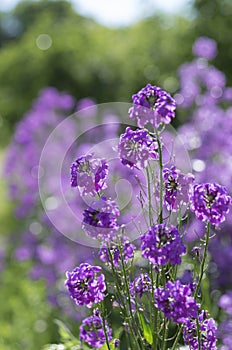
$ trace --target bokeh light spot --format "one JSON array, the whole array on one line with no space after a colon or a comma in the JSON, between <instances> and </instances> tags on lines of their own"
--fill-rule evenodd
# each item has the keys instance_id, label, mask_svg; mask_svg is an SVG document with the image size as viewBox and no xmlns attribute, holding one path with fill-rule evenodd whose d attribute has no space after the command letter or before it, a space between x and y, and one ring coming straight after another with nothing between
<instances>
[{"instance_id":1,"label":"bokeh light spot","mask_svg":"<svg viewBox=\"0 0 232 350\"><path fill-rule=\"evenodd\" d=\"M36 43L37 47L41 50L45 50L44 51L49 49L52 45L52 41L51 37L47 34L40 34L36 39Z\"/></svg>"},{"instance_id":2,"label":"bokeh light spot","mask_svg":"<svg viewBox=\"0 0 232 350\"><path fill-rule=\"evenodd\" d=\"M202 172L205 168L205 162L199 159L194 159L192 162L193 171L194 169L197 172Z\"/></svg>"}]
</instances>

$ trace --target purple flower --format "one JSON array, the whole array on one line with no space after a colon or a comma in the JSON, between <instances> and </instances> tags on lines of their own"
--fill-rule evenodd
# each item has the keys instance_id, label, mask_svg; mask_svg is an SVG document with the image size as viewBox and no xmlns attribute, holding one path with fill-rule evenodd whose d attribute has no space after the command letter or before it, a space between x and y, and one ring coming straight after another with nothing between
<instances>
[{"instance_id":1,"label":"purple flower","mask_svg":"<svg viewBox=\"0 0 232 350\"><path fill-rule=\"evenodd\" d=\"M166 168L163 170L163 174L165 189L165 196L164 200L168 210L177 211L182 204L187 204L189 201L189 186L194 180L194 176L191 174L185 174L181 173L179 169L172 165L171 169Z\"/></svg>"},{"instance_id":2,"label":"purple flower","mask_svg":"<svg viewBox=\"0 0 232 350\"><path fill-rule=\"evenodd\" d=\"M178 279L174 282L168 281L164 287L158 288L155 291L155 297L156 307L163 312L166 318L172 318L173 322L178 323L186 323L189 318L197 318L197 312L198 306L196 302L192 296L192 292L190 286L181 284L181 283Z\"/></svg>"},{"instance_id":3,"label":"purple flower","mask_svg":"<svg viewBox=\"0 0 232 350\"><path fill-rule=\"evenodd\" d=\"M94 196L100 191L106 188L106 177L108 173L108 165L104 159L94 158L93 154L83 156L79 158L72 164L71 169L71 187L78 187L81 195L86 195L90 194Z\"/></svg>"},{"instance_id":4,"label":"purple flower","mask_svg":"<svg viewBox=\"0 0 232 350\"><path fill-rule=\"evenodd\" d=\"M114 342L114 346L115 348L119 348L120 342L120 340L119 339L115 339Z\"/></svg>"},{"instance_id":5,"label":"purple flower","mask_svg":"<svg viewBox=\"0 0 232 350\"><path fill-rule=\"evenodd\" d=\"M217 339L216 338L216 334L217 328L215 322L213 318L208 318L208 314L207 311L202 311L199 316L199 321L201 337L201 341L200 348L203 350L215 350L217 349L216 344ZM194 350L199 348L198 343L197 329L196 320L191 320L189 319L184 325L183 332L183 336L185 344L186 345L188 345L190 350Z\"/></svg>"},{"instance_id":6,"label":"purple flower","mask_svg":"<svg viewBox=\"0 0 232 350\"><path fill-rule=\"evenodd\" d=\"M141 248L142 252L142 256L149 259L152 264L157 265L165 265L169 262L171 265L180 264L181 262L181 255L186 254L186 249L181 240L178 230L173 226L168 227L163 224L159 224L151 227L151 228L148 232L141 236L142 243Z\"/></svg>"},{"instance_id":7,"label":"purple flower","mask_svg":"<svg viewBox=\"0 0 232 350\"><path fill-rule=\"evenodd\" d=\"M228 291L227 293L222 295L219 300L218 303L219 306L224 309L227 314L232 315L232 291Z\"/></svg>"},{"instance_id":8,"label":"purple flower","mask_svg":"<svg viewBox=\"0 0 232 350\"><path fill-rule=\"evenodd\" d=\"M157 128L161 123L169 124L175 116L176 102L171 96L171 95L164 91L159 87L148 84L137 93L132 96L133 103L133 107L129 108L129 114L130 118L138 120L138 126L142 127L148 123L150 123L153 127Z\"/></svg>"},{"instance_id":9,"label":"purple flower","mask_svg":"<svg viewBox=\"0 0 232 350\"><path fill-rule=\"evenodd\" d=\"M232 320L231 316L221 322L218 329L217 335L222 341L224 346L221 347L222 350L231 350L232 338Z\"/></svg>"},{"instance_id":10,"label":"purple flower","mask_svg":"<svg viewBox=\"0 0 232 350\"><path fill-rule=\"evenodd\" d=\"M97 106L95 102L92 99L88 98L84 98L80 100L79 100L77 104L77 107L78 117L85 119L93 118L96 116L97 110Z\"/></svg>"},{"instance_id":11,"label":"purple flower","mask_svg":"<svg viewBox=\"0 0 232 350\"><path fill-rule=\"evenodd\" d=\"M193 53L197 56L199 56L209 60L213 59L217 54L217 45L215 41L214 40L207 37L199 37L195 42L193 46Z\"/></svg>"},{"instance_id":12,"label":"purple flower","mask_svg":"<svg viewBox=\"0 0 232 350\"><path fill-rule=\"evenodd\" d=\"M231 198L228 193L225 187L215 183L204 183L202 184L195 184L192 189L190 197L191 205L190 209L194 212L197 218L202 221L208 221L212 224L217 226L225 220L225 216L229 211L229 206L231 203Z\"/></svg>"},{"instance_id":13,"label":"purple flower","mask_svg":"<svg viewBox=\"0 0 232 350\"><path fill-rule=\"evenodd\" d=\"M100 312L97 308L93 311L93 315L88 317L82 321L82 323L80 327L80 338L81 342L85 342L89 345L94 348L100 348L105 344L106 340L103 323L102 317ZM112 330L108 325L106 321L105 320L105 326L107 335L109 342L112 338Z\"/></svg>"},{"instance_id":14,"label":"purple flower","mask_svg":"<svg viewBox=\"0 0 232 350\"><path fill-rule=\"evenodd\" d=\"M121 236L120 238L119 236L120 242L115 243L117 242L112 241L109 245L103 244L99 252L100 259L108 264L111 264L111 260L108 249L110 249L110 251L114 266L118 267L123 257L125 263L127 264L129 261L129 259L133 259L134 255L135 246L131 243L130 242L128 238L124 236ZM120 244L121 244L122 254L124 256L121 256L119 245Z\"/></svg>"},{"instance_id":15,"label":"purple flower","mask_svg":"<svg viewBox=\"0 0 232 350\"><path fill-rule=\"evenodd\" d=\"M137 294L137 295L141 298L144 293L151 292L152 290L152 283L150 278L148 274L147 273L143 273L136 277L134 281L130 283L130 292L133 297Z\"/></svg>"},{"instance_id":16,"label":"purple flower","mask_svg":"<svg viewBox=\"0 0 232 350\"><path fill-rule=\"evenodd\" d=\"M192 273L190 270L184 270L184 271L181 277L180 278L180 282L184 285L188 284L192 291L193 292L194 292L196 288L196 284L197 283L193 282L193 278Z\"/></svg>"},{"instance_id":17,"label":"purple flower","mask_svg":"<svg viewBox=\"0 0 232 350\"><path fill-rule=\"evenodd\" d=\"M115 202L105 198L106 197L102 197L97 201L92 202L89 208L85 210L83 214L84 218L82 227L86 233L88 235L95 239L107 239L114 235L119 228L119 226L117 222L117 218L120 214L118 206Z\"/></svg>"},{"instance_id":18,"label":"purple flower","mask_svg":"<svg viewBox=\"0 0 232 350\"><path fill-rule=\"evenodd\" d=\"M145 129L138 129L134 131L128 126L125 133L120 136L120 142L119 140L118 150L120 158L123 164L128 166L131 168L137 167L138 169L142 169L146 167L150 159L158 159L158 146L157 142L155 138L149 135L148 131Z\"/></svg>"},{"instance_id":19,"label":"purple flower","mask_svg":"<svg viewBox=\"0 0 232 350\"><path fill-rule=\"evenodd\" d=\"M40 93L39 96L34 102L32 107L24 116L17 125L12 141L7 150L4 173L8 184L9 184L10 198L17 203L16 212L18 216L25 217L34 216L38 208L40 201L38 185L38 175L41 153L50 134L64 119L71 111L75 103L74 97L61 93L54 88L44 88ZM76 125L70 120L66 120L64 129L62 130L62 134L56 133L56 138L54 140L54 147L50 150L51 154L49 154L48 161L50 168L50 173L54 183L54 173L55 171L51 165L51 162L56 162L60 155L61 150L67 149L68 139L74 137L76 133Z\"/></svg>"},{"instance_id":20,"label":"purple flower","mask_svg":"<svg viewBox=\"0 0 232 350\"><path fill-rule=\"evenodd\" d=\"M65 283L69 291L71 298L75 301L78 306L85 305L90 309L94 303L98 303L103 300L105 296L104 293L106 289L105 278L104 274L97 274L101 271L101 267L97 266L93 266L87 263L83 263L78 267L77 267L71 272L66 272L67 279Z\"/></svg>"}]
</instances>

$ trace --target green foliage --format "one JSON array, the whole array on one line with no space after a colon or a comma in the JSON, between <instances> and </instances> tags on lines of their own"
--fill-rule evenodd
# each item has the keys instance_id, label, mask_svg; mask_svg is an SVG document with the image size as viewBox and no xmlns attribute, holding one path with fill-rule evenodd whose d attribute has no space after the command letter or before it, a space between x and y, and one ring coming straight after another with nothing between
<instances>
[{"instance_id":1,"label":"green foliage","mask_svg":"<svg viewBox=\"0 0 232 350\"><path fill-rule=\"evenodd\" d=\"M27 278L28 265L25 264L14 262L11 256L8 261L7 266L1 274L0 305L0 320L1 324L0 339L0 350L32 350L41 350L42 346L53 339L56 340L55 331L52 320L51 306L48 306L45 299L45 291L43 281L32 281Z\"/></svg>"},{"instance_id":2,"label":"green foliage","mask_svg":"<svg viewBox=\"0 0 232 350\"><path fill-rule=\"evenodd\" d=\"M66 325L61 321L59 320L55 320L55 322L57 325L59 329L59 334L62 342L73 341L77 341L77 340L73 335Z\"/></svg>"},{"instance_id":3,"label":"green foliage","mask_svg":"<svg viewBox=\"0 0 232 350\"><path fill-rule=\"evenodd\" d=\"M70 93L78 99L87 96L93 96L97 102L124 101L125 97L133 93L149 82L159 85L173 93L178 87L177 68L183 62L191 59L191 45L199 35L206 35L218 41L219 55L215 64L225 72L229 83L232 83L231 63L232 59L232 50L230 30L232 23L232 2L228 0L195 0L196 17L193 21L177 18L153 16L131 27L114 30L102 26L89 19L84 18L75 13L68 1L60 0L55 1L49 0L33 1L27 0L22 2L9 14L0 13L0 127L0 137L2 144L7 142L15 124L30 107L39 90L45 86L53 86ZM1 323L0 336L0 350L40 350L47 343L62 341L65 345L48 345L45 350L68 350L85 349L66 327L58 321L60 340L53 321L53 316L51 308L46 301L43 281L31 281L28 277L28 265L15 262L10 248L9 256L1 276L0 285L0 319ZM12 216L12 205L6 198L6 191L2 180L0 188L2 203L0 207L1 225L0 243L4 247L10 232L14 231L17 236L19 223ZM52 38L52 46L47 50L40 50L35 43L38 36L45 33ZM151 344L151 332L142 314L139 315L146 341ZM114 335L121 339L120 347L125 349L127 334L120 329L118 336L114 329ZM9 31L11 20L15 23L14 31ZM203 288L208 288L206 278L203 282ZM210 301L204 300L207 307Z\"/></svg>"},{"instance_id":4,"label":"green foliage","mask_svg":"<svg viewBox=\"0 0 232 350\"><path fill-rule=\"evenodd\" d=\"M30 106L32 101L37 95L39 90L45 86L56 86L60 91L64 90L74 95L77 99L88 96L94 97L98 103L114 101L124 101L125 97L133 93L147 82L160 84L171 92L175 91L179 85L176 76L176 70L180 63L187 58L190 51L191 43L189 39L191 35L189 22L183 19L172 19L168 17L151 17L130 28L124 28L115 30L104 27L89 19L84 18L75 13L67 1L59 1L43 0L41 1L24 1L11 13L11 17L18 23L18 31L15 40L4 45L0 51L0 113L3 119L4 140L6 130L10 130L15 123L21 119L23 114ZM39 49L35 43L40 34L48 34L52 40L52 46L46 50Z\"/></svg>"},{"instance_id":5,"label":"green foliage","mask_svg":"<svg viewBox=\"0 0 232 350\"><path fill-rule=\"evenodd\" d=\"M69 350L88 349L88 348L81 346L81 344L79 340L73 336L71 332L66 325L62 322L58 320L54 320L57 325L59 329L59 331L60 339L62 343L60 344L54 344L46 345L44 348L44 350Z\"/></svg>"},{"instance_id":6,"label":"green foliage","mask_svg":"<svg viewBox=\"0 0 232 350\"><path fill-rule=\"evenodd\" d=\"M150 326L146 321L143 315L141 314L143 313L138 313L138 316L141 327L142 328L144 337L148 343L148 344L152 344L153 340L152 331Z\"/></svg>"},{"instance_id":7,"label":"green foliage","mask_svg":"<svg viewBox=\"0 0 232 350\"><path fill-rule=\"evenodd\" d=\"M86 350L90 349L90 347L80 342L80 340L73 336L73 335L66 325L61 321L59 320L54 320L57 325L59 329L59 333L61 342L60 344L51 344L47 345L42 349L45 350L76 350L80 349L82 350ZM106 350L108 349L106 344L104 344L101 348L101 350ZM110 347L112 350L116 348L114 346L113 341L110 343ZM116 333L120 334L117 332L116 332ZM121 328L120 331L121 333Z\"/></svg>"},{"instance_id":8,"label":"green foliage","mask_svg":"<svg viewBox=\"0 0 232 350\"><path fill-rule=\"evenodd\" d=\"M232 45L230 29L232 25L232 4L231 0L194 0L194 6L196 11L196 15L195 19L193 23L193 27L196 37L204 35L217 40L219 53L215 61L216 66L225 73L227 80L230 85L232 84L232 73L231 69L232 53Z\"/></svg>"}]
</instances>

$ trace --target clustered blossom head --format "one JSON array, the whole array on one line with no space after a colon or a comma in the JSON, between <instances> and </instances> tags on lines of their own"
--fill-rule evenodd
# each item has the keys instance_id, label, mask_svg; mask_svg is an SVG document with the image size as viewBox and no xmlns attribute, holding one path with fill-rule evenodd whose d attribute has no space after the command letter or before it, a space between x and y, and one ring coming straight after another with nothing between
<instances>
[{"instance_id":1,"label":"clustered blossom head","mask_svg":"<svg viewBox=\"0 0 232 350\"><path fill-rule=\"evenodd\" d=\"M182 204L187 204L189 201L189 188L190 184L194 181L194 176L191 174L185 174L181 173L179 169L178 169L174 166L173 165L170 169L166 167L163 171L163 175L165 188L165 195L164 200L168 210L177 211Z\"/></svg>"},{"instance_id":2,"label":"clustered blossom head","mask_svg":"<svg viewBox=\"0 0 232 350\"><path fill-rule=\"evenodd\" d=\"M100 348L105 344L106 340L104 329L103 320L100 312L97 308L93 310L93 315L88 317L83 320L81 325L80 328L80 338L81 342L84 342L94 348ZM107 321L105 321L105 327L107 335L109 342L112 338L112 330L108 325Z\"/></svg>"},{"instance_id":3,"label":"clustered blossom head","mask_svg":"<svg viewBox=\"0 0 232 350\"><path fill-rule=\"evenodd\" d=\"M195 42L193 46L193 53L197 56L199 56L208 60L210 60L214 58L217 54L217 46L216 41L207 37L199 37Z\"/></svg>"},{"instance_id":4,"label":"clustered blossom head","mask_svg":"<svg viewBox=\"0 0 232 350\"><path fill-rule=\"evenodd\" d=\"M223 294L220 298L218 302L218 304L227 314L232 315L232 292L231 290L229 291L225 294Z\"/></svg>"},{"instance_id":5,"label":"clustered blossom head","mask_svg":"<svg viewBox=\"0 0 232 350\"><path fill-rule=\"evenodd\" d=\"M217 226L222 223L225 219L225 214L229 213L229 207L232 201L225 187L215 183L204 183L202 184L195 184L192 189L190 197L191 204L190 208L195 214L198 219L202 221L206 221Z\"/></svg>"},{"instance_id":6,"label":"clustered blossom head","mask_svg":"<svg viewBox=\"0 0 232 350\"><path fill-rule=\"evenodd\" d=\"M217 339L216 338L216 334L217 328L215 322L213 318L208 318L208 312L203 310L200 314L198 318L200 327L201 335L201 340L200 349L205 350L215 350L217 349L216 344ZM197 327L196 320L192 320L188 319L184 325L183 330L183 336L185 344L186 345L188 345L190 350L198 350L199 348L197 331Z\"/></svg>"},{"instance_id":7,"label":"clustered blossom head","mask_svg":"<svg viewBox=\"0 0 232 350\"><path fill-rule=\"evenodd\" d=\"M38 174L41 153L50 134L71 112L76 102L72 96L65 93L61 93L53 87L47 87L41 91L38 97L33 103L32 107L23 117L17 125L11 142L6 151L4 170L4 174L9 188L9 194L11 199L16 202L16 215L20 217L25 217L34 216L38 214L39 203ZM76 126L71 119L66 119L62 133L57 132L47 158L47 162L50 166L50 177L54 180L55 174L55 170L51 167L50 162L59 159L61 150L67 149L68 145L68 139L75 137L77 130ZM55 141L59 138L59 142Z\"/></svg>"},{"instance_id":8,"label":"clustered blossom head","mask_svg":"<svg viewBox=\"0 0 232 350\"><path fill-rule=\"evenodd\" d=\"M130 283L130 293L134 298L136 294L137 295L141 298L144 293L151 292L152 290L152 283L150 278L148 274L147 273L143 273L136 277L134 281Z\"/></svg>"},{"instance_id":9,"label":"clustered blossom head","mask_svg":"<svg viewBox=\"0 0 232 350\"><path fill-rule=\"evenodd\" d=\"M107 239L113 235L120 228L117 222L117 218L120 214L119 209L116 203L105 197L101 197L99 200L92 202L89 208L84 210L83 217L84 215L82 227L86 233L88 235L94 239Z\"/></svg>"},{"instance_id":10,"label":"clustered blossom head","mask_svg":"<svg viewBox=\"0 0 232 350\"><path fill-rule=\"evenodd\" d=\"M159 224L151 227L151 228L148 232L141 236L142 243L141 248L143 257L149 259L152 264L157 265L165 265L169 262L171 265L180 264L181 262L181 255L186 254L186 249L181 240L180 235L176 227L172 226L169 227L164 224Z\"/></svg>"},{"instance_id":11,"label":"clustered blossom head","mask_svg":"<svg viewBox=\"0 0 232 350\"><path fill-rule=\"evenodd\" d=\"M138 129L134 131L129 127L127 127L125 133L120 136L120 142L119 140L118 150L120 158L123 164L128 166L131 168L137 167L139 169L143 169L148 165L148 161L152 159L158 159L158 145L156 140L152 135L151 137L146 129Z\"/></svg>"},{"instance_id":12,"label":"clustered blossom head","mask_svg":"<svg viewBox=\"0 0 232 350\"><path fill-rule=\"evenodd\" d=\"M178 323L186 323L189 318L197 318L197 314L198 306L196 302L192 296L192 291L189 285L183 285L178 279L174 282L168 281L164 287L158 288L155 291L155 299L156 307L164 313L165 317L172 318L173 322Z\"/></svg>"},{"instance_id":13,"label":"clustered blossom head","mask_svg":"<svg viewBox=\"0 0 232 350\"><path fill-rule=\"evenodd\" d=\"M67 279L65 283L69 291L71 298L75 301L78 306L85 305L90 309L94 303L98 303L103 300L105 296L104 293L106 289L105 278L104 274L97 274L101 271L101 267L97 266L93 266L87 263L83 263L78 267L77 267L71 272L66 272Z\"/></svg>"},{"instance_id":14,"label":"clustered blossom head","mask_svg":"<svg viewBox=\"0 0 232 350\"><path fill-rule=\"evenodd\" d=\"M130 242L128 238L124 236L120 236L122 237L117 237L121 240L119 241L121 242L117 243L113 241L108 246L105 244L101 247L99 253L100 259L104 262L108 264L111 264L111 259L112 259L114 266L118 267L122 259L123 259L126 264L128 263L131 258L132 260L134 256L135 246L131 243ZM122 257L120 250L119 245L120 243L122 247ZM110 254L109 252L110 249Z\"/></svg>"},{"instance_id":15,"label":"clustered blossom head","mask_svg":"<svg viewBox=\"0 0 232 350\"><path fill-rule=\"evenodd\" d=\"M221 346L221 350L229 350L231 349L232 339L232 317L230 316L229 316L219 324L217 335L218 339L219 337L220 339L223 344L223 346Z\"/></svg>"},{"instance_id":16,"label":"clustered blossom head","mask_svg":"<svg viewBox=\"0 0 232 350\"><path fill-rule=\"evenodd\" d=\"M131 119L138 119L138 126L141 127L149 123L156 128L161 124L159 123L169 124L175 116L176 103L169 93L166 92L159 87L148 84L143 88L136 94L132 96L133 103L133 107L129 108L129 115Z\"/></svg>"},{"instance_id":17,"label":"clustered blossom head","mask_svg":"<svg viewBox=\"0 0 232 350\"><path fill-rule=\"evenodd\" d=\"M94 196L102 190L107 187L106 182L106 177L108 173L108 165L104 159L94 158L94 154L90 154L85 156L80 157L72 164L71 169L71 187L78 187L81 195L86 195L90 194L90 195Z\"/></svg>"}]
</instances>

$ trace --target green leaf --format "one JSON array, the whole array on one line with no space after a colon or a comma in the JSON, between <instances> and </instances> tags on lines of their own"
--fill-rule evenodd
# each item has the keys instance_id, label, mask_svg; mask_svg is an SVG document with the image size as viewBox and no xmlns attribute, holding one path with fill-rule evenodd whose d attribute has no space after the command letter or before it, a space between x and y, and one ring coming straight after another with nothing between
<instances>
[{"instance_id":1,"label":"green leaf","mask_svg":"<svg viewBox=\"0 0 232 350\"><path fill-rule=\"evenodd\" d=\"M54 322L58 325L59 331L59 332L61 339L64 343L70 340L75 340L75 341L78 345L79 341L79 340L75 338L71 332L65 324L61 321L56 319Z\"/></svg>"},{"instance_id":2,"label":"green leaf","mask_svg":"<svg viewBox=\"0 0 232 350\"><path fill-rule=\"evenodd\" d=\"M149 344L152 344L153 340L152 331L150 326L145 320L142 314L140 313L138 313L138 319L139 317L140 324L142 328L144 337Z\"/></svg>"}]
</instances>

